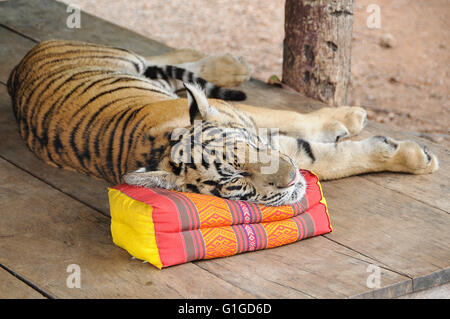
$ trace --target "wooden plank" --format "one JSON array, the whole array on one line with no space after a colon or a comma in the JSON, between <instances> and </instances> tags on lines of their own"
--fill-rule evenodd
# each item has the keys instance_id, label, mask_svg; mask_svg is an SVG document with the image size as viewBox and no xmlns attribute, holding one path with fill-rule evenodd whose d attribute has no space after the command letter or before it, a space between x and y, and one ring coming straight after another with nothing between
<instances>
[{"instance_id":1,"label":"wooden plank","mask_svg":"<svg viewBox=\"0 0 450 319\"><path fill-rule=\"evenodd\" d=\"M0 2L0 23L9 27L37 41L52 39L69 39L81 41L87 41L121 47L128 47L143 55L155 55L167 52L171 50L169 47L161 43L150 39L96 17L90 15L81 11L81 23L80 28L69 28L66 23L68 17L71 13L67 11L67 5L62 3L50 0L28 1L30 0L15 0L13 1L4 1Z\"/></svg>"},{"instance_id":2,"label":"wooden plank","mask_svg":"<svg viewBox=\"0 0 450 319\"><path fill-rule=\"evenodd\" d=\"M110 220L79 202L74 200L5 161L0 159L0 174L2 181L0 188L0 218L2 222L0 226L0 263L29 280L36 286L50 295L61 298L208 298L213 296L217 298L251 298L252 295L220 279L191 263L169 268L161 271L148 264L135 260L131 260L127 253L113 244L110 233ZM79 265L81 273L81 288L69 288L66 284L68 274L67 267L71 264Z\"/></svg>"},{"instance_id":3,"label":"wooden plank","mask_svg":"<svg viewBox=\"0 0 450 319\"><path fill-rule=\"evenodd\" d=\"M420 291L433 287L447 283L450 283L450 268L446 268L448 269L437 271L433 273L427 273L427 274L413 279L413 291Z\"/></svg>"},{"instance_id":4,"label":"wooden plank","mask_svg":"<svg viewBox=\"0 0 450 319\"><path fill-rule=\"evenodd\" d=\"M254 79L241 84L240 88L246 92L248 98L242 103L258 106L275 109L295 110L300 112L307 113L316 110L325 106L327 106L321 102L317 101L299 94L278 88Z\"/></svg>"},{"instance_id":5,"label":"wooden plank","mask_svg":"<svg viewBox=\"0 0 450 319\"><path fill-rule=\"evenodd\" d=\"M355 177L351 179L338 180L325 183L324 192L327 202L332 209L332 217L335 232L325 237L351 248L377 261L386 267L415 279L434 273L434 279L429 278L431 286L447 277L450 266L450 219L448 215L440 210L429 206L399 193L395 193L372 182L362 177ZM348 197L352 193L361 195Z\"/></svg>"},{"instance_id":6,"label":"wooden plank","mask_svg":"<svg viewBox=\"0 0 450 319\"><path fill-rule=\"evenodd\" d=\"M407 277L393 272L386 268L380 268L381 283L379 288L369 288L367 285L369 265L380 265L377 261L373 260L322 237L316 237L273 249L253 252L226 258L222 258L209 261L197 261L196 264L221 278L225 279L238 287L254 292L258 297L285 298L293 298L299 290L311 298L334 298L369 297L390 298L403 295L412 290L411 281Z\"/></svg>"},{"instance_id":7,"label":"wooden plank","mask_svg":"<svg viewBox=\"0 0 450 319\"><path fill-rule=\"evenodd\" d=\"M81 174L77 172L60 169L51 166L39 160L27 147L24 141L19 134L15 120L11 108L11 104L5 85L0 85L0 112L2 115L0 118L0 149L0 157L29 172L35 176L63 192L86 203L91 207L109 216L109 207L107 195L105 190L108 185L105 181L95 179Z\"/></svg>"},{"instance_id":8,"label":"wooden plank","mask_svg":"<svg viewBox=\"0 0 450 319\"><path fill-rule=\"evenodd\" d=\"M24 56L30 49L35 43L31 41L4 28L0 27L0 56L6 58L5 62L0 64L0 83L6 84L10 73L14 66L18 64Z\"/></svg>"},{"instance_id":9,"label":"wooden plank","mask_svg":"<svg viewBox=\"0 0 450 319\"><path fill-rule=\"evenodd\" d=\"M5 270L0 267L0 299L44 299L45 297L41 294Z\"/></svg>"}]
</instances>

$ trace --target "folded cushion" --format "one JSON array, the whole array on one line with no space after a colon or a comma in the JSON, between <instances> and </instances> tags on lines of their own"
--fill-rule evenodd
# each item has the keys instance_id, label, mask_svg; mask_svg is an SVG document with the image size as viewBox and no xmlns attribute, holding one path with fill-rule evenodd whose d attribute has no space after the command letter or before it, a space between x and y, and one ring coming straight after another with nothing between
<instances>
[{"instance_id":1,"label":"folded cushion","mask_svg":"<svg viewBox=\"0 0 450 319\"><path fill-rule=\"evenodd\" d=\"M111 230L114 243L128 251L132 256L149 262L159 268L170 266L195 260L229 256L239 253L275 247L332 231L325 200L317 176L310 172L301 170L308 186L305 197L301 201L291 205L277 206L268 206L242 201L234 201L204 194L186 193L156 188L146 188L123 184L109 188L109 197L111 213Z\"/></svg>"}]
</instances>

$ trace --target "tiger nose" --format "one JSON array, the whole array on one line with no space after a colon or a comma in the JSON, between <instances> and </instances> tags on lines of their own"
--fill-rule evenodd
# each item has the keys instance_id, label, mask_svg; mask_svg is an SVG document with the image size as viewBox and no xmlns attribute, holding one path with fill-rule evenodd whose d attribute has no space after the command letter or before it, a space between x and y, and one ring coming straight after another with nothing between
<instances>
[{"instance_id":1,"label":"tiger nose","mask_svg":"<svg viewBox=\"0 0 450 319\"><path fill-rule=\"evenodd\" d=\"M298 180L299 179L299 175L297 171L298 170L293 170L290 174L291 181L288 183L287 187L294 185Z\"/></svg>"},{"instance_id":2,"label":"tiger nose","mask_svg":"<svg viewBox=\"0 0 450 319\"><path fill-rule=\"evenodd\" d=\"M293 185L298 182L299 177L299 173L296 171L298 170L290 170L288 174L287 173L284 179L284 180L277 184L278 188L285 188L289 187Z\"/></svg>"}]
</instances>

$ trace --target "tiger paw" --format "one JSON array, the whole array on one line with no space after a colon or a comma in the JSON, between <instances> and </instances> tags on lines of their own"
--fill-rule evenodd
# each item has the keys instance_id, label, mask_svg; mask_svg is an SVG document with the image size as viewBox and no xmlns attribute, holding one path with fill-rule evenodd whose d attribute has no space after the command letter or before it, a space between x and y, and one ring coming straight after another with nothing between
<instances>
[{"instance_id":1,"label":"tiger paw","mask_svg":"<svg viewBox=\"0 0 450 319\"><path fill-rule=\"evenodd\" d=\"M333 142L338 142L344 138L354 136L360 133L367 123L367 115L365 110L359 107L355 107L341 106L343 107L331 108L324 108L318 111L317 114L322 122L321 128L319 132L317 132L311 140L328 143Z\"/></svg>"},{"instance_id":2,"label":"tiger paw","mask_svg":"<svg viewBox=\"0 0 450 319\"><path fill-rule=\"evenodd\" d=\"M380 136L376 136L371 139L374 152L380 162L384 163L386 170L400 172L405 172L415 174L425 174L432 173L438 170L439 166L437 157L426 148L413 141L397 141L391 138Z\"/></svg>"},{"instance_id":3,"label":"tiger paw","mask_svg":"<svg viewBox=\"0 0 450 319\"><path fill-rule=\"evenodd\" d=\"M250 68L246 61L242 59L229 54L223 54L225 55L208 56L196 62L199 72L199 76L214 84L221 86L230 87L236 86L250 78Z\"/></svg>"},{"instance_id":4,"label":"tiger paw","mask_svg":"<svg viewBox=\"0 0 450 319\"><path fill-rule=\"evenodd\" d=\"M365 126L367 122L367 113L363 108L359 107L342 106L336 108L332 115L332 119L336 120L342 123L346 128L348 130L349 136L353 136L358 134L362 131Z\"/></svg>"}]
</instances>

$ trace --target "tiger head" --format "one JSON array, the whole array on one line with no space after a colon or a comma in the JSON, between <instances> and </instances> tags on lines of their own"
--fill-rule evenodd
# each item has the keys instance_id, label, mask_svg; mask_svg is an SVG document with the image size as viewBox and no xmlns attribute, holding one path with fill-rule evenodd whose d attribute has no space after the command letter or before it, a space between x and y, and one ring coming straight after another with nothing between
<instances>
[{"instance_id":1,"label":"tiger head","mask_svg":"<svg viewBox=\"0 0 450 319\"><path fill-rule=\"evenodd\" d=\"M276 206L294 203L302 199L306 189L306 183L298 168L291 158L277 150L276 137L268 131L261 135L254 122L249 116L222 100L208 100L201 89L195 85L185 84L189 107L190 126L173 130L167 144L164 154L158 163L157 169L141 168L124 176L124 180L129 184L147 187L159 187L181 191L208 194L232 200L243 200L272 206Z\"/></svg>"}]
</instances>

